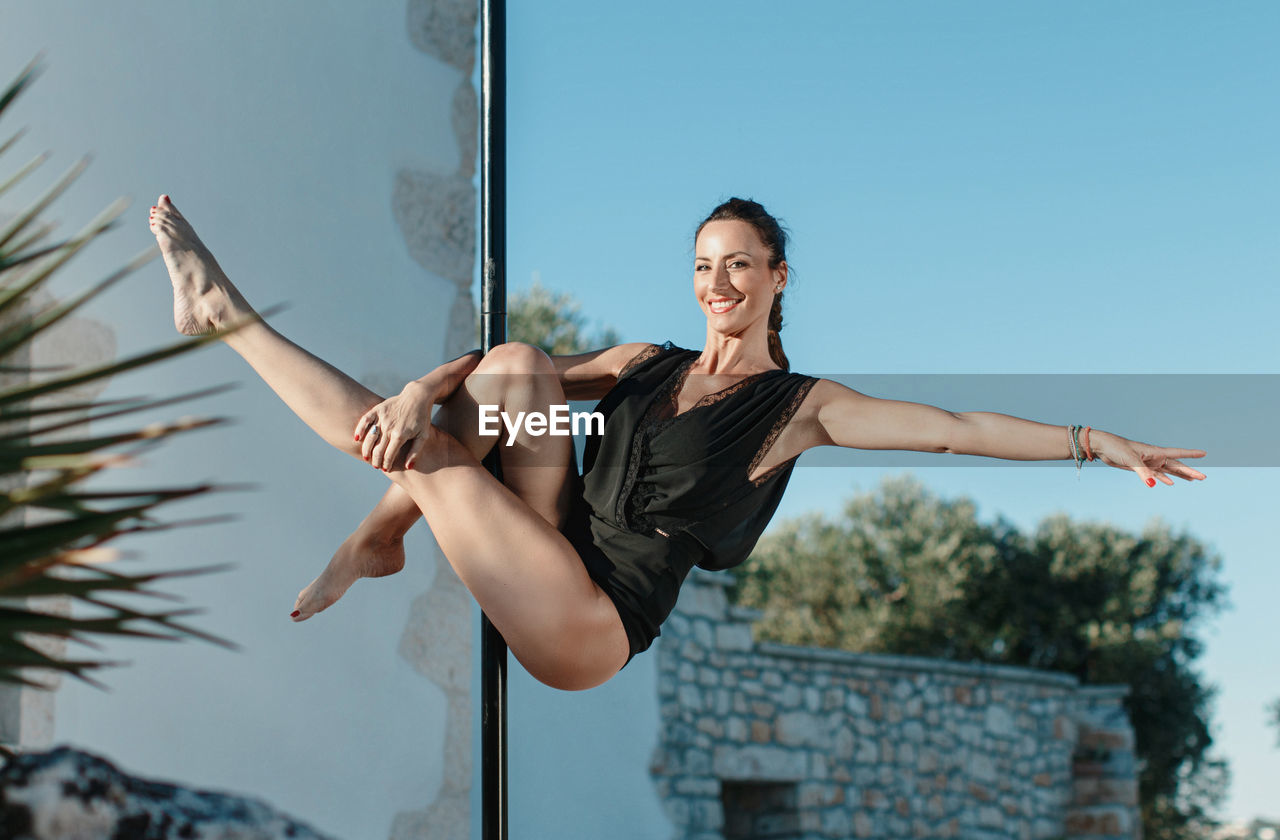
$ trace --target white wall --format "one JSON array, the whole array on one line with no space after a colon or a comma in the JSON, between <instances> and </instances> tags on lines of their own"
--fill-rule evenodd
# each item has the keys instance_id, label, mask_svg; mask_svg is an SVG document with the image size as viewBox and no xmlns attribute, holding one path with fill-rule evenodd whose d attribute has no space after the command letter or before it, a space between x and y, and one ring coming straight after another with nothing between
<instances>
[{"instance_id":1,"label":"white wall","mask_svg":"<svg viewBox=\"0 0 1280 840\"><path fill-rule=\"evenodd\" d=\"M40 50L47 70L0 126L4 136L25 125L28 136L0 162L5 173L45 148L56 156L34 180L44 186L83 152L95 154L90 172L50 213L69 233L122 193L135 200L126 226L78 260L56 291L82 288L150 244L146 216L158 193L170 192L254 304L291 306L275 323L290 337L358 377L401 382L441 360L454 284L413 262L392 213L392 189L400 168L453 173L459 157L448 114L461 72L412 46L403 2L141 3L43 2L6 4L0 15L0 75L7 82ZM136 774L258 795L320 829L344 837L386 837L396 812L426 808L441 786L446 718L444 693L396 653L412 600L430 586L435 564L428 534L414 533L408 570L393 578L360 583L334 610L297 626L287 618L296 597L385 488L385 478L331 451L290 415L227 349L220 347L113 383L105 395L166 394L212 382L243 382L231 395L172 411L233 416L236 425L162 448L117 483L253 482L257 487L173 509L172 518L234 511L239 521L135 540L130 569L236 564L230 572L160 586L208 610L191 623L242 645L235 653L207 644L111 643L104 655L132 663L101 675L110 692L66 682L57 697L55 741L101 752ZM174 337L165 271L157 261L93 306L90 315L116 328L120 355L166 343Z\"/></svg>"},{"instance_id":2,"label":"white wall","mask_svg":"<svg viewBox=\"0 0 1280 840\"><path fill-rule=\"evenodd\" d=\"M64 294L89 284L151 244L145 217L157 194L170 193L253 304L290 306L273 321L287 336L377 389L396 386L442 360L458 272L424 270L399 228L392 201L398 175L409 170L456 180L471 176L453 125L462 70L414 47L406 30L460 4L427 0L370 2L168 3L40 2L7 5L0 17L0 77L7 81L39 50L47 70L0 127L0 136L27 125L30 134L0 162L2 174L46 147L56 153L39 186L86 151L96 156L91 170L51 214L72 230L122 193L134 200L128 224L82 257L54 289ZM392 578L360 582L330 611L298 626L287 618L296 597L385 488L385 478L331 451L290 414L229 350L219 347L112 383L105 396L169 394L213 382L241 383L231 394L172 411L234 417L235 425L167 445L116 484L254 483L255 489L218 495L170 512L171 518L233 512L236 522L136 539L131 569L170 569L233 562L233 571L160 585L206 611L190 623L240 644L238 653L201 643L112 642L103 655L131 663L99 675L109 692L66 681L57 695L54 741L100 752L137 775L256 795L335 837L387 837L397 813L421 817L460 767L463 808L455 823L480 836L479 760L445 751L448 729L478 756L477 718L450 712L443 688L421 674L433 663L420 649L414 663L399 653L432 584L439 552L422 526L411 533L408 568ZM647 772L658 724L655 660L649 652L603 688L568 694L536 684L511 660L510 826L512 838L661 838L671 833ZM172 340L167 275L157 261L94 305L89 315L116 328L120 356ZM444 836L412 818L402 823L397 836Z\"/></svg>"}]
</instances>

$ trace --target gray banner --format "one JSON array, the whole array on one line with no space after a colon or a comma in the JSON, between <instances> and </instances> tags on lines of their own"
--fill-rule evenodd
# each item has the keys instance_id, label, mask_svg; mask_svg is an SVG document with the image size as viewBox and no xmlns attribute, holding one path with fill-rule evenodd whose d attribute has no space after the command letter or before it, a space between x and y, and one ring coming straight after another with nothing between
<instances>
[{"instance_id":1,"label":"gray banner","mask_svg":"<svg viewBox=\"0 0 1280 840\"><path fill-rule=\"evenodd\" d=\"M1280 416L1280 374L829 374L821 376L872 397L927 404L953 412L993 412L1062 427L1065 453L1068 424L1081 424L1152 445L1206 450L1206 457L1185 459L1192 467L1280 467L1280 437L1273 425ZM977 456L886 450L847 449L827 446L808 451L797 464L801 467L1034 467L1071 461L1013 461ZM703 384L691 375L684 384L683 395L706 394L725 388L725 378ZM544 393L559 393L559 382L549 375L534 375L530 379L548 378L532 387ZM596 401L570 400L566 403L573 412L592 411ZM681 407L691 410L685 398Z\"/></svg>"}]
</instances>

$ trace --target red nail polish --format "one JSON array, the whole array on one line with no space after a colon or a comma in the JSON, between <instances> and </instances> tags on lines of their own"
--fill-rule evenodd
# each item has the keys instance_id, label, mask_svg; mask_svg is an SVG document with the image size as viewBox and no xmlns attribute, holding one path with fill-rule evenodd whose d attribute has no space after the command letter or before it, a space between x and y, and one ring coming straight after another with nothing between
<instances>
[{"instance_id":1,"label":"red nail polish","mask_svg":"<svg viewBox=\"0 0 1280 840\"><path fill-rule=\"evenodd\" d=\"M1148 478L1147 477L1146 482L1149 487L1154 487L1154 486L1156 482L1154 478Z\"/></svg>"},{"instance_id":2,"label":"red nail polish","mask_svg":"<svg viewBox=\"0 0 1280 840\"><path fill-rule=\"evenodd\" d=\"M355 441L360 441L360 435L356 434L354 438Z\"/></svg>"},{"instance_id":3,"label":"red nail polish","mask_svg":"<svg viewBox=\"0 0 1280 840\"><path fill-rule=\"evenodd\" d=\"M296 617L300 615L300 611L296 610L291 613L291 617Z\"/></svg>"}]
</instances>

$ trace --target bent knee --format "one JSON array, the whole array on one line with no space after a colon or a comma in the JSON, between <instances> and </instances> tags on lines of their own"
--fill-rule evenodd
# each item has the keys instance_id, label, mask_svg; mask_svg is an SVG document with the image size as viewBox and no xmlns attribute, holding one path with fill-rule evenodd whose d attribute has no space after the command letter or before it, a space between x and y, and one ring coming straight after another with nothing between
<instances>
[{"instance_id":1,"label":"bent knee","mask_svg":"<svg viewBox=\"0 0 1280 840\"><path fill-rule=\"evenodd\" d=\"M477 368L477 373L482 369L488 373L526 374L533 373L555 373L554 365L547 353L535 345L519 342L507 342L492 348L484 357Z\"/></svg>"}]
</instances>

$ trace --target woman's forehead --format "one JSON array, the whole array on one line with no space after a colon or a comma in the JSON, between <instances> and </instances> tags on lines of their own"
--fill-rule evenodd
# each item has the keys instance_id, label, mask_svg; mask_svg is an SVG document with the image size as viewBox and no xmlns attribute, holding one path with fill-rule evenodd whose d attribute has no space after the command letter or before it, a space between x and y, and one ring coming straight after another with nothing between
<instances>
[{"instance_id":1,"label":"woman's forehead","mask_svg":"<svg viewBox=\"0 0 1280 840\"><path fill-rule=\"evenodd\" d=\"M746 222L735 220L710 221L704 226L698 236L695 251L697 257L711 256L713 252L719 253L741 251L750 253L760 249L763 244L753 226Z\"/></svg>"}]
</instances>

